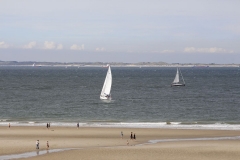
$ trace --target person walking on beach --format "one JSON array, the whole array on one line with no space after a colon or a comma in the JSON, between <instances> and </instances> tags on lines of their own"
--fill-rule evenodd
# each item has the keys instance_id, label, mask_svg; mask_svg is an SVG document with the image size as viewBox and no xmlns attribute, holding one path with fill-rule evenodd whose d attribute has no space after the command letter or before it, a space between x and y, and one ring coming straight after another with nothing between
<instances>
[{"instance_id":1,"label":"person walking on beach","mask_svg":"<svg viewBox=\"0 0 240 160\"><path fill-rule=\"evenodd\" d=\"M9 124L9 129L11 126L9 122Z\"/></svg>"},{"instance_id":2,"label":"person walking on beach","mask_svg":"<svg viewBox=\"0 0 240 160\"><path fill-rule=\"evenodd\" d=\"M121 130L121 137L123 140L123 132Z\"/></svg>"},{"instance_id":3,"label":"person walking on beach","mask_svg":"<svg viewBox=\"0 0 240 160\"><path fill-rule=\"evenodd\" d=\"M36 143L36 149L39 149L39 140L37 140Z\"/></svg>"},{"instance_id":4,"label":"person walking on beach","mask_svg":"<svg viewBox=\"0 0 240 160\"><path fill-rule=\"evenodd\" d=\"M133 137L134 141L136 139L135 132Z\"/></svg>"},{"instance_id":5,"label":"person walking on beach","mask_svg":"<svg viewBox=\"0 0 240 160\"><path fill-rule=\"evenodd\" d=\"M49 148L49 142L47 140L47 151Z\"/></svg>"},{"instance_id":6,"label":"person walking on beach","mask_svg":"<svg viewBox=\"0 0 240 160\"><path fill-rule=\"evenodd\" d=\"M77 129L79 129L79 123L77 123Z\"/></svg>"},{"instance_id":7,"label":"person walking on beach","mask_svg":"<svg viewBox=\"0 0 240 160\"><path fill-rule=\"evenodd\" d=\"M49 129L48 122L46 127L48 128L46 129Z\"/></svg>"},{"instance_id":8,"label":"person walking on beach","mask_svg":"<svg viewBox=\"0 0 240 160\"><path fill-rule=\"evenodd\" d=\"M36 149L38 149L38 141L36 141Z\"/></svg>"},{"instance_id":9,"label":"person walking on beach","mask_svg":"<svg viewBox=\"0 0 240 160\"><path fill-rule=\"evenodd\" d=\"M132 141L133 137L132 132L131 133L130 138Z\"/></svg>"}]
</instances>

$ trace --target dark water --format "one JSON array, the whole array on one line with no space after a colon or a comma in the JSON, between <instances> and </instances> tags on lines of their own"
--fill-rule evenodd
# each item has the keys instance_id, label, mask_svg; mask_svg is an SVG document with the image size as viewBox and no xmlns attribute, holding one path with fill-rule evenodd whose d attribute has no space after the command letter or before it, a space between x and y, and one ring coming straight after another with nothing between
<instances>
[{"instance_id":1,"label":"dark water","mask_svg":"<svg viewBox=\"0 0 240 160\"><path fill-rule=\"evenodd\" d=\"M181 68L184 79L186 83L186 87L171 87L170 85L174 78L176 73L176 68L124 68L112 67L113 80L112 91L112 100L107 102L99 99L99 97L106 74L108 68L81 67L83 68L71 67L66 68L60 67L0 67L0 125L4 125L10 122L16 125L26 124L27 125L41 125L47 122L57 125L70 125L79 122L83 125L120 125L125 126L129 125L140 126L146 124L151 126L165 125L167 121L177 125L188 125L200 127L211 124L211 127L225 125L235 128L240 126L240 68Z\"/></svg>"}]
</instances>

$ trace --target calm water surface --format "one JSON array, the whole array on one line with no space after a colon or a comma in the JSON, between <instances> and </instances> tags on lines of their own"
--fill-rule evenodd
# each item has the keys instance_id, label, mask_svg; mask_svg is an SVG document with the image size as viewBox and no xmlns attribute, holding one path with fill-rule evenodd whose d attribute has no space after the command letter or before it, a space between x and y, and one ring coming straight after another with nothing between
<instances>
[{"instance_id":1,"label":"calm water surface","mask_svg":"<svg viewBox=\"0 0 240 160\"><path fill-rule=\"evenodd\" d=\"M176 68L128 68L112 67L113 80L111 101L101 101L99 97L106 74L108 68L80 67L82 68L72 67L65 68L61 67L0 67L0 125L5 125L10 122L14 125L45 125L46 122L50 122L54 125L75 125L77 121L84 126L103 126L144 127L167 127L169 126L180 127L184 126L193 128L210 127L223 127L229 129L236 129L240 128L240 68L181 68L182 73L186 83L186 87L171 87L171 83L176 75ZM166 122L171 122L173 125L166 125Z\"/></svg>"}]
</instances>

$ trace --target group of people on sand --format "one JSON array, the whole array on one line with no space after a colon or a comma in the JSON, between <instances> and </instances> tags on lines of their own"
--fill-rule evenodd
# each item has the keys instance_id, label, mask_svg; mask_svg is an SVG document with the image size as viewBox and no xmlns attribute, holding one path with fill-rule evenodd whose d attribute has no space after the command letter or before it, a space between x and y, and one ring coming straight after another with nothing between
<instances>
[{"instance_id":1,"label":"group of people on sand","mask_svg":"<svg viewBox=\"0 0 240 160\"><path fill-rule=\"evenodd\" d=\"M36 149L39 149L40 147L39 148L40 144L38 139L36 142ZM49 129L50 127L50 123L47 123L46 127ZM48 150L49 148L49 144L48 140L46 144L47 148Z\"/></svg>"},{"instance_id":2,"label":"group of people on sand","mask_svg":"<svg viewBox=\"0 0 240 160\"><path fill-rule=\"evenodd\" d=\"M136 134L134 132L134 135L132 131L130 135L130 140L136 140ZM123 132L121 130L121 137L123 140ZM129 141L127 139L127 145L129 145Z\"/></svg>"},{"instance_id":3,"label":"group of people on sand","mask_svg":"<svg viewBox=\"0 0 240 160\"><path fill-rule=\"evenodd\" d=\"M40 148L40 144L38 139L36 142L36 149L39 149ZM47 148L48 150L49 148L49 144L48 140L46 144Z\"/></svg>"},{"instance_id":4,"label":"group of people on sand","mask_svg":"<svg viewBox=\"0 0 240 160\"><path fill-rule=\"evenodd\" d=\"M50 122L49 124L48 122L46 127L49 129L50 127Z\"/></svg>"},{"instance_id":5,"label":"group of people on sand","mask_svg":"<svg viewBox=\"0 0 240 160\"><path fill-rule=\"evenodd\" d=\"M130 137L131 140L136 139L136 136L134 132L134 135L132 131ZM121 138L123 138L123 132L121 130L120 136L121 134Z\"/></svg>"},{"instance_id":6,"label":"group of people on sand","mask_svg":"<svg viewBox=\"0 0 240 160\"><path fill-rule=\"evenodd\" d=\"M133 135L132 131L130 137L131 140L136 139L136 137L135 132Z\"/></svg>"}]
</instances>

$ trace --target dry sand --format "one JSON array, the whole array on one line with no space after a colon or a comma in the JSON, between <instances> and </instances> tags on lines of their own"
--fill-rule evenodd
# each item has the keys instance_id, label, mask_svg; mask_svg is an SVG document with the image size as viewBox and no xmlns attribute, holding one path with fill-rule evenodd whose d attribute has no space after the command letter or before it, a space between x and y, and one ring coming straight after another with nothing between
<instances>
[{"instance_id":1,"label":"dry sand","mask_svg":"<svg viewBox=\"0 0 240 160\"><path fill-rule=\"evenodd\" d=\"M240 140L236 139L223 139L215 140L211 139L207 140L188 140L168 142L161 142L154 144L145 144L150 140L177 139L200 138L229 137L240 136L240 131L207 130L191 130L169 129L117 128L100 128L80 127L79 129L71 127L52 127L48 129L45 127L14 127L14 126L9 129L8 127L0 127L0 159L4 155L18 154L28 152L34 152L38 153L35 146L36 139L40 141L40 151L43 151L47 154L26 158L25 159L47 160L45 159L65 159L82 160L93 159L104 160L108 159L121 160L144 160L148 159L181 160L212 160L239 159L240 155ZM47 147L46 142L49 141L50 146L49 151L53 149L76 148L66 151L51 153L46 151ZM131 131L136 134L136 140L131 140L129 139ZM123 131L123 140L121 137L121 131ZM129 141L129 145L127 145L127 140Z\"/></svg>"}]
</instances>

